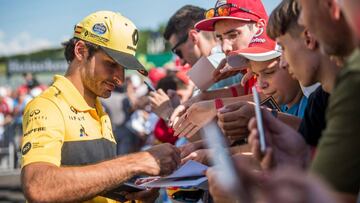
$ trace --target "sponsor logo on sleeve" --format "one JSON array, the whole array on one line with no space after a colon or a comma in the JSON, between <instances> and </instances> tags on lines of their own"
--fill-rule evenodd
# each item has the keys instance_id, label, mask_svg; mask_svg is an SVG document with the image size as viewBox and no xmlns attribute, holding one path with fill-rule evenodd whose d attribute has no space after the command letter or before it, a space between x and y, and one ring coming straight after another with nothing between
<instances>
[{"instance_id":1,"label":"sponsor logo on sleeve","mask_svg":"<svg viewBox=\"0 0 360 203\"><path fill-rule=\"evenodd\" d=\"M47 116L42 113L40 109L35 109L31 111L26 113L24 116L25 127L27 127L30 122L38 120L47 120Z\"/></svg>"},{"instance_id":2,"label":"sponsor logo on sleeve","mask_svg":"<svg viewBox=\"0 0 360 203\"><path fill-rule=\"evenodd\" d=\"M33 133L45 131L46 129L46 127L37 127L39 128L34 128L29 130L26 132L25 132L23 136L25 137Z\"/></svg>"},{"instance_id":3,"label":"sponsor logo on sleeve","mask_svg":"<svg viewBox=\"0 0 360 203\"><path fill-rule=\"evenodd\" d=\"M32 145L33 150L34 149L39 148L43 148L44 146L44 145L38 142L33 142Z\"/></svg>"},{"instance_id":4,"label":"sponsor logo on sleeve","mask_svg":"<svg viewBox=\"0 0 360 203\"><path fill-rule=\"evenodd\" d=\"M28 142L23 146L22 151L22 155L26 155L31 149L32 146L30 142Z\"/></svg>"},{"instance_id":5,"label":"sponsor logo on sleeve","mask_svg":"<svg viewBox=\"0 0 360 203\"><path fill-rule=\"evenodd\" d=\"M36 110L31 111L29 115L31 117L35 116L39 114L40 114L41 111L38 109L34 109Z\"/></svg>"}]
</instances>

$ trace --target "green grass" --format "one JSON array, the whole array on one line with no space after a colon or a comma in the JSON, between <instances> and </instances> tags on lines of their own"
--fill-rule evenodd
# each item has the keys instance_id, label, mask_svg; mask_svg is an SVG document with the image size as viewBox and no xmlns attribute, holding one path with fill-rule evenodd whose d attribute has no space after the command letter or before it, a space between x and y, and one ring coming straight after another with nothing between
<instances>
[{"instance_id":1,"label":"green grass","mask_svg":"<svg viewBox=\"0 0 360 203\"><path fill-rule=\"evenodd\" d=\"M5 75L6 73L6 64L4 63L0 63L0 75Z\"/></svg>"}]
</instances>

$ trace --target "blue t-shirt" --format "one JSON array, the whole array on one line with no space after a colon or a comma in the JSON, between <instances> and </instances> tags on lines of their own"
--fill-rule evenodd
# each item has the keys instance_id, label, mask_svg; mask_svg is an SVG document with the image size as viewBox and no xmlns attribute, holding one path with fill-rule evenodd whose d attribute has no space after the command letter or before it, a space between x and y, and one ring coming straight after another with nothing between
<instances>
[{"instance_id":1,"label":"blue t-shirt","mask_svg":"<svg viewBox=\"0 0 360 203\"><path fill-rule=\"evenodd\" d=\"M208 90L213 90L220 89L226 87L232 86L236 84L239 84L241 81L243 75L240 73L238 74L237 74L228 78L221 80L218 82L212 85Z\"/></svg>"},{"instance_id":2,"label":"blue t-shirt","mask_svg":"<svg viewBox=\"0 0 360 203\"><path fill-rule=\"evenodd\" d=\"M296 116L296 117L303 118L305 110L307 105L308 99L306 96L303 96L301 100L290 108L289 108L285 105L281 105L280 104L281 112Z\"/></svg>"}]
</instances>

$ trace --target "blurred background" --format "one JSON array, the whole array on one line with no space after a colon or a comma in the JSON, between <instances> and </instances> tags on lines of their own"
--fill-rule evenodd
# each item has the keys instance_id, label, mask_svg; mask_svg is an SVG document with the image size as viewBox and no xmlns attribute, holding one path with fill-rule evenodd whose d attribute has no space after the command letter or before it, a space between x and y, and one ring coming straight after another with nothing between
<instances>
[{"instance_id":1,"label":"blurred background","mask_svg":"<svg viewBox=\"0 0 360 203\"><path fill-rule=\"evenodd\" d=\"M167 0L93 0L81 1L67 0L57 1L35 0L31 1L17 0L0 0L0 202L25 202L21 193L19 176L20 172L20 151L22 131L21 124L23 108L34 97L40 94L46 87L50 85L54 74L63 74L68 67L64 57L61 43L72 37L74 25L87 15L98 10L110 10L119 12L134 22L140 32L140 38L138 46L137 57L148 70L154 69L153 78L149 78L155 87L160 79L159 75L165 75L172 71L182 69L175 56L170 52L170 47L162 37L162 33L168 20L178 9L187 4L191 4L207 9L212 7L217 3L213 0L198 0L194 1L184 0L171 1ZM130 139L124 138L123 146L131 146L120 150L118 154L130 153L141 149L151 142L156 142L151 136L154 129L151 123L152 116L148 109L147 102L143 99L146 94L143 90L142 79L133 72L128 72L126 82L117 92L118 96L103 102L105 107L109 112L121 109L120 118L113 118L113 128L129 134ZM268 14L281 0L263 0ZM118 109L106 108L112 106L112 102L123 103ZM186 79L180 75L176 75L182 82L186 83Z\"/></svg>"}]
</instances>

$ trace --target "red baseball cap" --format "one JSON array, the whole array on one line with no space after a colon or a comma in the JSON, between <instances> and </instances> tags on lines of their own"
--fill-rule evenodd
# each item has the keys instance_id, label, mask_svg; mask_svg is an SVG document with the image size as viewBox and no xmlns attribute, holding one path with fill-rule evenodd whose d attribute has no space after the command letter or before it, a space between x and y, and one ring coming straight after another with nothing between
<instances>
[{"instance_id":1,"label":"red baseball cap","mask_svg":"<svg viewBox=\"0 0 360 203\"><path fill-rule=\"evenodd\" d=\"M227 56L227 60L230 66L235 67L247 67L247 63L246 65L247 60L256 61L267 61L281 56L282 52L281 47L274 41L268 37L265 30L266 26L264 26L264 27L260 29L258 33L254 36L249 45L249 47L231 52L230 52L228 58Z\"/></svg>"},{"instance_id":2,"label":"red baseball cap","mask_svg":"<svg viewBox=\"0 0 360 203\"><path fill-rule=\"evenodd\" d=\"M215 6L215 8L225 4L233 4L237 6L230 9L230 15L228 16L217 16L210 18L202 20L195 24L195 28L199 30L208 31L214 31L214 26L217 21L227 19L246 21L250 22L251 21L256 22L261 19L263 19L267 20L268 18L267 14L261 0L218 0Z\"/></svg>"}]
</instances>

